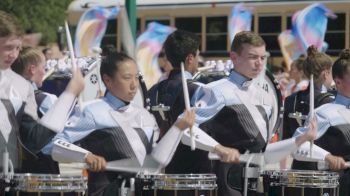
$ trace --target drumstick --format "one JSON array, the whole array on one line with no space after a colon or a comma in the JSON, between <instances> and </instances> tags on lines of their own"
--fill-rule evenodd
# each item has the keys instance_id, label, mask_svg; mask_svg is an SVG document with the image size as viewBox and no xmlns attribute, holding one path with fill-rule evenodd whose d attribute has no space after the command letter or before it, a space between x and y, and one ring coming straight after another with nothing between
<instances>
[{"instance_id":1,"label":"drumstick","mask_svg":"<svg viewBox=\"0 0 350 196\"><path fill-rule=\"evenodd\" d=\"M72 41L71 37L70 32L67 21L65 21L65 27L66 33L67 43L69 50L70 55L72 64L71 71L72 69L72 75L73 73L78 67L77 67L74 53ZM82 98L80 94L78 97L78 103L80 110L81 112L83 108L82 107Z\"/></svg>"},{"instance_id":2,"label":"drumstick","mask_svg":"<svg viewBox=\"0 0 350 196\"><path fill-rule=\"evenodd\" d=\"M310 97L309 114L309 123L313 120L314 116L314 85L313 74L311 74L310 77ZM312 157L312 150L314 141L312 139L310 142L310 157Z\"/></svg>"},{"instance_id":3,"label":"drumstick","mask_svg":"<svg viewBox=\"0 0 350 196\"><path fill-rule=\"evenodd\" d=\"M185 77L184 65L182 61L181 66L181 70L182 82L184 97L185 104L186 110L190 111L190 104L188 90L187 81ZM193 131L191 126L190 130L191 140L191 150L194 151L195 149L195 143Z\"/></svg>"},{"instance_id":4,"label":"drumstick","mask_svg":"<svg viewBox=\"0 0 350 196\"><path fill-rule=\"evenodd\" d=\"M45 74L42 80L43 81L44 81L51 75L55 72L55 66L54 66L50 68Z\"/></svg>"}]
</instances>

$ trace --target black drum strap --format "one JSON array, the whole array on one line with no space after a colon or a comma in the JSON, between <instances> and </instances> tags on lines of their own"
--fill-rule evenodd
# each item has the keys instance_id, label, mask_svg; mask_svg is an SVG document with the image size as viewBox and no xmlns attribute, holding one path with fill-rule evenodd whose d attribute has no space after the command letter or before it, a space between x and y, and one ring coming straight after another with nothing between
<instances>
[{"instance_id":1,"label":"black drum strap","mask_svg":"<svg viewBox=\"0 0 350 196\"><path fill-rule=\"evenodd\" d=\"M42 92L44 91L39 90L35 90L35 98L37 105L37 113L39 118L41 118L43 115L40 111L39 109L42 103L46 97L46 95Z\"/></svg>"},{"instance_id":2,"label":"black drum strap","mask_svg":"<svg viewBox=\"0 0 350 196\"><path fill-rule=\"evenodd\" d=\"M143 96L143 100L144 108L147 108L145 109L150 110L150 101L149 96L148 94L146 85L142 75L140 73L139 78L139 82Z\"/></svg>"},{"instance_id":3,"label":"black drum strap","mask_svg":"<svg viewBox=\"0 0 350 196\"><path fill-rule=\"evenodd\" d=\"M321 106L324 102L326 98L330 98L335 96L334 92L325 92L327 93L322 93L315 98L315 108Z\"/></svg>"}]
</instances>

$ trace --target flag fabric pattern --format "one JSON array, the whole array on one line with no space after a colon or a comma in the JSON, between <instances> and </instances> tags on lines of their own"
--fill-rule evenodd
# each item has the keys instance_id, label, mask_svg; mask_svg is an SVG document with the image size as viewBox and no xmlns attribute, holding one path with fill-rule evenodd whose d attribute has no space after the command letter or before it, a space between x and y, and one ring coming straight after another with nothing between
<instances>
[{"instance_id":1,"label":"flag fabric pattern","mask_svg":"<svg viewBox=\"0 0 350 196\"><path fill-rule=\"evenodd\" d=\"M243 3L239 3L232 8L231 13L229 20L229 24L228 28L231 42L236 34L242 31L251 31L252 15L252 11L253 9L254 8L245 6Z\"/></svg>"},{"instance_id":2,"label":"flag fabric pattern","mask_svg":"<svg viewBox=\"0 0 350 196\"><path fill-rule=\"evenodd\" d=\"M140 35L137 39L136 44L136 56L137 62L141 70L140 70L143 75L147 88L150 88L153 84L157 83L161 75L161 71L158 64L157 59L160 52L165 41L169 34L171 34L176 28L164 25L155 22L149 23L145 32Z\"/></svg>"},{"instance_id":3,"label":"flag fabric pattern","mask_svg":"<svg viewBox=\"0 0 350 196\"><path fill-rule=\"evenodd\" d=\"M91 8L84 12L80 19L76 30L74 47L75 53L77 57L88 56L93 56L92 48L96 47L100 47L101 42L106 30L107 26L107 20L116 17L120 9L119 7L114 7L109 9L103 7L97 6Z\"/></svg>"},{"instance_id":4,"label":"flag fabric pattern","mask_svg":"<svg viewBox=\"0 0 350 196\"><path fill-rule=\"evenodd\" d=\"M302 10L295 13L292 18L292 29L284 31L279 35L278 39L283 56L286 62L289 70L291 62L303 54L306 55L307 48L312 45L318 48L319 51L325 52L328 48L328 44L324 40L327 28L328 18L329 17L333 18L336 17L333 12L324 5L320 3L315 3L309 6L308 6Z\"/></svg>"},{"instance_id":5,"label":"flag fabric pattern","mask_svg":"<svg viewBox=\"0 0 350 196\"><path fill-rule=\"evenodd\" d=\"M324 43L325 34L327 29L328 17L335 17L334 13L323 4L319 3L315 3L305 8L301 11L296 13L295 19L292 30L293 33L296 37L302 49L306 51L309 46L313 45L323 52L328 48L323 47L328 45Z\"/></svg>"}]
</instances>

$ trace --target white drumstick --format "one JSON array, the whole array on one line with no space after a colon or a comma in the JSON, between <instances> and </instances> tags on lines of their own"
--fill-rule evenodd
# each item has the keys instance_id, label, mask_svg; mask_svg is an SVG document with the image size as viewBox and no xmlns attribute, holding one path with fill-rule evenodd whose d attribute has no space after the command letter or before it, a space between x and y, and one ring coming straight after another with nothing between
<instances>
[{"instance_id":1,"label":"white drumstick","mask_svg":"<svg viewBox=\"0 0 350 196\"><path fill-rule=\"evenodd\" d=\"M72 41L71 37L70 32L67 21L65 21L65 27L66 33L67 43L69 50L72 66L72 75L75 70L76 72L77 67L74 53ZM80 94L78 98L78 104L81 112L83 108L81 107L83 106L82 103L82 98Z\"/></svg>"},{"instance_id":2,"label":"white drumstick","mask_svg":"<svg viewBox=\"0 0 350 196\"><path fill-rule=\"evenodd\" d=\"M311 74L310 77L310 99L309 103L310 101L309 108L309 121L311 122L313 120L314 116L314 85L313 74ZM310 141L310 157L312 157L312 149L314 141L312 141L314 140Z\"/></svg>"},{"instance_id":3,"label":"white drumstick","mask_svg":"<svg viewBox=\"0 0 350 196\"><path fill-rule=\"evenodd\" d=\"M50 68L45 74L42 80L43 81L44 81L55 72L55 66L54 66Z\"/></svg>"},{"instance_id":4,"label":"white drumstick","mask_svg":"<svg viewBox=\"0 0 350 196\"><path fill-rule=\"evenodd\" d=\"M187 85L187 81L185 77L184 65L182 61L181 66L181 70L182 82L184 98L186 110L190 111L190 105L188 89ZM195 141L192 128L190 128L191 140L191 150L194 151L196 147L195 146Z\"/></svg>"},{"instance_id":5,"label":"white drumstick","mask_svg":"<svg viewBox=\"0 0 350 196\"><path fill-rule=\"evenodd\" d=\"M264 154L260 153L247 153L249 154L244 154L240 155L239 160L241 162L245 162L246 164L249 160L249 162L258 165L262 166L260 165L264 164L264 158L263 161L260 159L265 157L264 156ZM208 156L209 160L220 160L220 157L217 153L209 152Z\"/></svg>"},{"instance_id":6,"label":"white drumstick","mask_svg":"<svg viewBox=\"0 0 350 196\"><path fill-rule=\"evenodd\" d=\"M107 162L106 169L104 170L109 171L121 172L138 173L142 172L147 173L158 173L160 172L160 168L158 163L152 158L146 155L143 166L138 165L133 159L124 159ZM84 169L89 169L90 167L88 164L84 163L77 163L70 165L71 168Z\"/></svg>"},{"instance_id":7,"label":"white drumstick","mask_svg":"<svg viewBox=\"0 0 350 196\"><path fill-rule=\"evenodd\" d=\"M329 168L329 163L325 161L319 161L317 165L318 170L328 170ZM350 168L350 161L346 162L345 161L345 166L346 168Z\"/></svg>"}]
</instances>

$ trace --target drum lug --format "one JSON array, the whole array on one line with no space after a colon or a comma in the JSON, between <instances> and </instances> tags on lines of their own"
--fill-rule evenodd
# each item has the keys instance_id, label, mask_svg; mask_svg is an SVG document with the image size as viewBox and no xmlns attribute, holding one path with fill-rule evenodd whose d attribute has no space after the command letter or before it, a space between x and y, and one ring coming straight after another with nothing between
<instances>
[{"instance_id":1,"label":"drum lug","mask_svg":"<svg viewBox=\"0 0 350 196\"><path fill-rule=\"evenodd\" d=\"M256 167L250 167L246 168L243 168L243 177L246 178L258 178L260 175L260 168Z\"/></svg>"}]
</instances>

